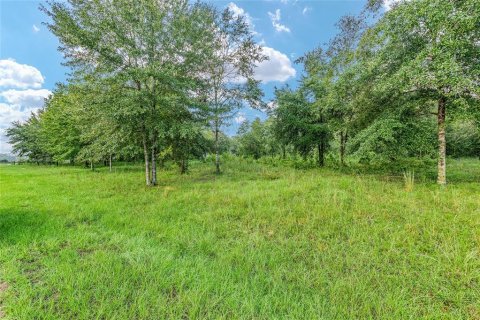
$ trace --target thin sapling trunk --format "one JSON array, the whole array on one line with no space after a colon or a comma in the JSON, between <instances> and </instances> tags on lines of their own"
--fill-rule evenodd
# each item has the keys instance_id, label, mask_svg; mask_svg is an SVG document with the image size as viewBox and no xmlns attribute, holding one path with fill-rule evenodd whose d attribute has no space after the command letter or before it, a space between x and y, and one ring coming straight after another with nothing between
<instances>
[{"instance_id":1,"label":"thin sapling trunk","mask_svg":"<svg viewBox=\"0 0 480 320\"><path fill-rule=\"evenodd\" d=\"M143 138L144 157L145 169L145 173L146 185L149 186L150 186L150 172L149 157L146 139L145 135Z\"/></svg>"},{"instance_id":2,"label":"thin sapling trunk","mask_svg":"<svg viewBox=\"0 0 480 320\"><path fill-rule=\"evenodd\" d=\"M446 185L446 148L445 125L446 103L446 99L443 97L438 100L438 111L437 115L438 125L438 164L437 183L440 185Z\"/></svg>"},{"instance_id":3,"label":"thin sapling trunk","mask_svg":"<svg viewBox=\"0 0 480 320\"><path fill-rule=\"evenodd\" d=\"M221 173L220 166L220 162L219 147L218 138L219 140L219 135L218 120L215 125L215 158L216 174L220 174Z\"/></svg>"},{"instance_id":4,"label":"thin sapling trunk","mask_svg":"<svg viewBox=\"0 0 480 320\"><path fill-rule=\"evenodd\" d=\"M151 168L152 172L151 179L151 185L153 186L157 185L157 181L156 162L156 151L155 147L152 147L151 160Z\"/></svg>"}]
</instances>

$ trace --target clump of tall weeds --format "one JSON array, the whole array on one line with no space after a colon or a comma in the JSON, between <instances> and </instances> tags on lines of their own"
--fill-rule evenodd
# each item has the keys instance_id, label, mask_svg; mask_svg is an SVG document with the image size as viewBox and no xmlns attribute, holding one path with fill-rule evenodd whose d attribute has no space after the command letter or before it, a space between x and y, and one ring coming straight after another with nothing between
<instances>
[{"instance_id":1,"label":"clump of tall weeds","mask_svg":"<svg viewBox=\"0 0 480 320\"><path fill-rule=\"evenodd\" d=\"M414 170L405 170L403 174L404 180L405 190L409 192L413 190L414 188L415 179L415 175Z\"/></svg>"}]
</instances>

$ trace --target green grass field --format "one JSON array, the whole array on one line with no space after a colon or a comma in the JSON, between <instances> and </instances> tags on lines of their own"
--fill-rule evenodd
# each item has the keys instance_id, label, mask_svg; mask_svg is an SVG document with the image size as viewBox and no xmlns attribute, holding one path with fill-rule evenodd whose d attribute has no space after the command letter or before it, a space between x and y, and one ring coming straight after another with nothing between
<instances>
[{"instance_id":1,"label":"green grass field","mask_svg":"<svg viewBox=\"0 0 480 320\"><path fill-rule=\"evenodd\" d=\"M215 177L211 164L193 164L189 175L180 176L173 169L159 172L159 187L145 188L141 167L118 167L111 174L104 167L94 172L81 168L0 165L0 318L11 319L368 319L480 319L480 160L449 161L449 172L452 183L442 189L429 180L416 183L412 192L406 192L402 180L383 176L343 174L327 169L296 170L288 167L274 167L246 161L226 162L224 175Z\"/></svg>"}]
</instances>

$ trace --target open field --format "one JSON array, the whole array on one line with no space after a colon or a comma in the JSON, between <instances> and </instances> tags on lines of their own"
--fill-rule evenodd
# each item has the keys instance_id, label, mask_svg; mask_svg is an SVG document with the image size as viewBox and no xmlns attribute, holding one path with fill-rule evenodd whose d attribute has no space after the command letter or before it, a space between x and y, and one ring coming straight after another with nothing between
<instances>
[{"instance_id":1,"label":"open field","mask_svg":"<svg viewBox=\"0 0 480 320\"><path fill-rule=\"evenodd\" d=\"M159 171L159 187L145 188L141 168L122 167L111 173L104 168L93 172L82 168L33 166L0 166L0 319L200 319L272 319L362 319L367 318L400 319L480 319L480 160L449 161L450 186L442 188L429 181L416 184L412 192L406 192L402 181L375 176L357 176L324 169L297 170L242 161L225 164L225 173L218 177L212 174L212 164L195 163L190 174L181 176L174 170Z\"/></svg>"}]
</instances>

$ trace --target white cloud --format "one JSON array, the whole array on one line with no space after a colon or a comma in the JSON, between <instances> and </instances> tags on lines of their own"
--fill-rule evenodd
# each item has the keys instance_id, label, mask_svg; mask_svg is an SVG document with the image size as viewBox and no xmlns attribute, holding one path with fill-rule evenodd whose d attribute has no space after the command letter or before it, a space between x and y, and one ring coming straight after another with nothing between
<instances>
[{"instance_id":1,"label":"white cloud","mask_svg":"<svg viewBox=\"0 0 480 320\"><path fill-rule=\"evenodd\" d=\"M302 14L305 15L312 10L311 9L310 7L304 7L303 11L302 9Z\"/></svg>"},{"instance_id":2,"label":"white cloud","mask_svg":"<svg viewBox=\"0 0 480 320\"><path fill-rule=\"evenodd\" d=\"M388 11L392 9L392 8L401 2L403 1L401 0L383 0L383 6L387 12ZM408 0L407 0L405 1L410 1Z\"/></svg>"},{"instance_id":3,"label":"white cloud","mask_svg":"<svg viewBox=\"0 0 480 320\"><path fill-rule=\"evenodd\" d=\"M11 154L12 152L12 147L8 142L8 138L6 137L4 132L3 129L0 129L0 153L7 154Z\"/></svg>"},{"instance_id":4,"label":"white cloud","mask_svg":"<svg viewBox=\"0 0 480 320\"><path fill-rule=\"evenodd\" d=\"M44 78L38 69L32 66L17 63L14 59L5 59L0 61L0 87L10 87L23 89L28 88L40 88L44 82Z\"/></svg>"},{"instance_id":5,"label":"white cloud","mask_svg":"<svg viewBox=\"0 0 480 320\"><path fill-rule=\"evenodd\" d=\"M262 62L255 68L255 78L265 83L272 81L278 81L283 82L296 75L296 70L292 66L292 64L288 56L272 48L264 46L263 48L263 52L269 59Z\"/></svg>"},{"instance_id":6,"label":"white cloud","mask_svg":"<svg viewBox=\"0 0 480 320\"><path fill-rule=\"evenodd\" d=\"M271 20L273 26L277 32L290 32L290 29L286 26L281 24L280 22L281 18L281 14L280 9L276 9L275 12L276 13L268 12L268 14Z\"/></svg>"},{"instance_id":7,"label":"white cloud","mask_svg":"<svg viewBox=\"0 0 480 320\"><path fill-rule=\"evenodd\" d=\"M238 17L239 16L243 16L245 20L245 21L249 26L253 34L259 34L254 30L255 28L255 26L254 26L252 17L242 8L238 7L235 3L231 2L227 5L227 6L229 10L233 13L234 18Z\"/></svg>"},{"instance_id":8,"label":"white cloud","mask_svg":"<svg viewBox=\"0 0 480 320\"><path fill-rule=\"evenodd\" d=\"M34 24L32 27L33 32L36 33L40 31L40 28L38 27Z\"/></svg>"},{"instance_id":9,"label":"white cloud","mask_svg":"<svg viewBox=\"0 0 480 320\"><path fill-rule=\"evenodd\" d=\"M0 87L9 88L0 92L0 153L11 153L11 147L8 143L8 139L5 136L5 130L9 127L13 121L25 121L30 116L31 112L35 112L43 107L45 99L53 93L46 89L41 89L44 79L39 70L32 66L17 63L11 58L6 60L0 60Z\"/></svg>"},{"instance_id":10,"label":"white cloud","mask_svg":"<svg viewBox=\"0 0 480 320\"><path fill-rule=\"evenodd\" d=\"M292 63L287 55L273 48L262 45L262 52L268 59L259 63L254 69L254 73L253 77L257 80L263 83L274 82L272 81L284 82L291 78L296 76L296 70L292 67ZM246 83L246 78L240 76L238 77L234 77L230 79L231 83Z\"/></svg>"},{"instance_id":11,"label":"white cloud","mask_svg":"<svg viewBox=\"0 0 480 320\"><path fill-rule=\"evenodd\" d=\"M391 9L393 5L396 1L397 0L384 0L383 2L383 6L385 9L387 11Z\"/></svg>"},{"instance_id":12,"label":"white cloud","mask_svg":"<svg viewBox=\"0 0 480 320\"><path fill-rule=\"evenodd\" d=\"M12 149L11 145L8 143L8 139L5 135L6 133L6 129L11 126L11 123L15 121L25 121L29 116L32 112L36 112L40 108L33 108L26 110L22 111L18 105L12 105L0 102L0 153L5 153L10 154Z\"/></svg>"},{"instance_id":13,"label":"white cloud","mask_svg":"<svg viewBox=\"0 0 480 320\"><path fill-rule=\"evenodd\" d=\"M17 121L26 121L32 112L36 112L43 107L45 98L51 94L50 90L42 89L37 90L29 89L26 90L8 90L0 93L0 95L6 103L0 101L0 153L11 153L11 147L5 134L5 130L10 127L12 122Z\"/></svg>"},{"instance_id":14,"label":"white cloud","mask_svg":"<svg viewBox=\"0 0 480 320\"><path fill-rule=\"evenodd\" d=\"M44 89L35 89L19 90L12 89L0 92L0 97L4 98L7 104L12 105L19 108L20 111L23 111L27 109L37 108L43 106L44 102L44 99L48 97L51 93L51 91Z\"/></svg>"},{"instance_id":15,"label":"white cloud","mask_svg":"<svg viewBox=\"0 0 480 320\"><path fill-rule=\"evenodd\" d=\"M240 124L247 120L246 119L245 113L241 112L240 111L234 119L237 124Z\"/></svg>"},{"instance_id":16,"label":"white cloud","mask_svg":"<svg viewBox=\"0 0 480 320\"><path fill-rule=\"evenodd\" d=\"M14 105L10 105L5 103L0 103L0 130L2 130L8 128L13 121L22 121L27 119L30 114L31 111L35 111L37 109L32 109L28 110L28 112L21 111L19 107Z\"/></svg>"},{"instance_id":17,"label":"white cloud","mask_svg":"<svg viewBox=\"0 0 480 320\"><path fill-rule=\"evenodd\" d=\"M233 13L234 18L238 17L239 16L244 16L246 20L248 15L243 8L238 7L235 3L231 2L227 5L227 6L229 10Z\"/></svg>"},{"instance_id":18,"label":"white cloud","mask_svg":"<svg viewBox=\"0 0 480 320\"><path fill-rule=\"evenodd\" d=\"M278 103L274 100L272 100L268 102L267 105L267 109L269 110L273 110L277 108L278 107Z\"/></svg>"}]
</instances>

